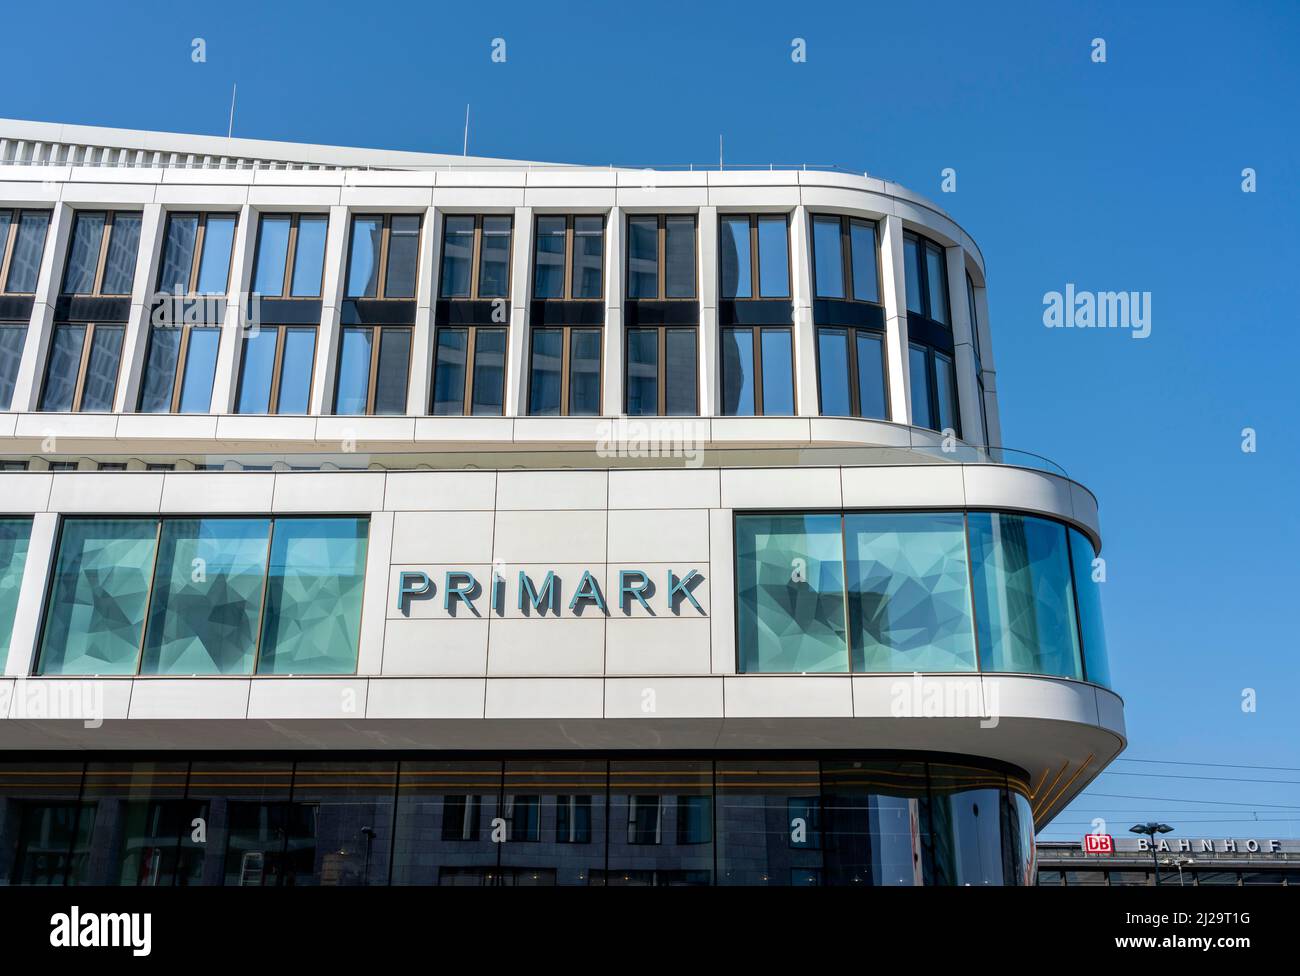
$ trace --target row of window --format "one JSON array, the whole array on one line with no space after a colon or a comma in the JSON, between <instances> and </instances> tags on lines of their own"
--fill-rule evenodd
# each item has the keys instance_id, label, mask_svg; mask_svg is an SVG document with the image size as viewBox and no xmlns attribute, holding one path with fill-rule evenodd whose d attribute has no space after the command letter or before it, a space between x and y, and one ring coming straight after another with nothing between
<instances>
[{"instance_id":1,"label":"row of window","mask_svg":"<svg viewBox=\"0 0 1300 976\"><path fill-rule=\"evenodd\" d=\"M132 675L350 674L355 673L369 520L349 517L231 518L66 518L62 522L35 672L45 675ZM0 609L6 653L30 535L31 520L0 520Z\"/></svg>"},{"instance_id":2,"label":"row of window","mask_svg":"<svg viewBox=\"0 0 1300 976\"><path fill-rule=\"evenodd\" d=\"M1300 886L1300 870L1217 871L1200 868L1179 870L1176 866L1161 867L1159 883L1166 886ZM1074 870L1039 869L1037 882L1038 886L1150 886L1156 884L1151 869L1110 869Z\"/></svg>"},{"instance_id":3,"label":"row of window","mask_svg":"<svg viewBox=\"0 0 1300 976\"><path fill-rule=\"evenodd\" d=\"M505 758L450 762L427 759L322 761L258 760L188 762L169 756L156 761L0 763L0 884L59 885L700 885L809 886L1028 885L1035 877L1033 826L1026 785L1020 778L972 764L813 757L792 761L737 759L538 760ZM193 840L194 822L207 825L203 842Z\"/></svg>"},{"instance_id":4,"label":"row of window","mask_svg":"<svg viewBox=\"0 0 1300 976\"><path fill-rule=\"evenodd\" d=\"M742 673L821 673L1008 672L1060 676L1110 685L1093 545L1081 532L1053 520L1016 514L973 512L870 512L835 514L739 514L735 521L738 669Z\"/></svg>"}]
</instances>

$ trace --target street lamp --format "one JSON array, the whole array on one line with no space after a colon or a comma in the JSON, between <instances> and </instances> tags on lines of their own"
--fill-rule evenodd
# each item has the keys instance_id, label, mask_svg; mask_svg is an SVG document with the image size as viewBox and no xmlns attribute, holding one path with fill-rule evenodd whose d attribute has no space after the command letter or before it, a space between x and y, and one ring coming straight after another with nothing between
<instances>
[{"instance_id":1,"label":"street lamp","mask_svg":"<svg viewBox=\"0 0 1300 976\"><path fill-rule=\"evenodd\" d=\"M1137 824L1129 828L1130 832L1149 836L1155 876L1155 884L1160 886L1159 865L1156 853L1155 841L1156 835L1171 832L1174 828L1167 824L1156 822L1148 822L1144 824Z\"/></svg>"}]
</instances>

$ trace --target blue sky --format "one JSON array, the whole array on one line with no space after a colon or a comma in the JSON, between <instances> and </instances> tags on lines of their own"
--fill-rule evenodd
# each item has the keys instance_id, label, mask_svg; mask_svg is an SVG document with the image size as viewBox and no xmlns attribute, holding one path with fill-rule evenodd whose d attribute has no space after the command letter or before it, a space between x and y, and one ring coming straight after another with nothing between
<instances>
[{"instance_id":1,"label":"blue sky","mask_svg":"<svg viewBox=\"0 0 1300 976\"><path fill-rule=\"evenodd\" d=\"M1087 792L1196 801L1083 798L1045 836L1075 837L1099 814L1120 834L1136 819L1158 816L1194 835L1300 836L1300 678L1296 552L1300 552L1296 281L1300 91L1300 6L1289 2L1236 4L1091 2L1073 11L1042 3L810 4L770 3L364 3L336 15L318 3L132 3L129 16L121 6L65 0L57 5L15 4L4 14L10 38L0 116L184 132L225 133L232 81L239 83L236 136L459 153L466 101L473 104L470 153L565 162L653 165L716 162L719 132L731 163L828 163L893 179L938 201L974 236L985 254L1005 445L1049 455L1100 496L1109 577L1104 594L1115 686L1126 697L1131 758L1279 767L1279 771L1118 763ZM1138 342L1122 331L1044 329L1043 295L1073 281L1079 289L1151 292L1152 335ZM957 170L957 193L940 193L940 171ZM1258 452L1241 452L1241 428L1257 430ZM1107 40L1107 63L1090 61L1092 38ZM207 63L190 61L193 37L207 40ZM1257 170L1258 192L1241 192L1242 168ZM1257 689L1258 711L1242 713L1242 689ZM492 38L505 38L507 62L491 63ZM807 63L790 60L794 37L807 40ZM1224 782L1233 779L1292 780L1284 785Z\"/></svg>"}]
</instances>

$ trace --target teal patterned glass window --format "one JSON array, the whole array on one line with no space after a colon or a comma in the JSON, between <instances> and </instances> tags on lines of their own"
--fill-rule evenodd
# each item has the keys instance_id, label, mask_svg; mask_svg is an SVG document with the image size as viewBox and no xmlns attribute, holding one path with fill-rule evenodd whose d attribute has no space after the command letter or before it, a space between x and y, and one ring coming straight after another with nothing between
<instances>
[{"instance_id":1,"label":"teal patterned glass window","mask_svg":"<svg viewBox=\"0 0 1300 976\"><path fill-rule=\"evenodd\" d=\"M963 514L959 513L876 513L845 516L845 545L853 670L858 672L973 671L976 667Z\"/></svg>"},{"instance_id":2,"label":"teal patterned glass window","mask_svg":"<svg viewBox=\"0 0 1300 976\"><path fill-rule=\"evenodd\" d=\"M1085 679L1109 688L1111 683L1106 642L1102 619L1100 585L1093 564L1096 554L1090 541L1081 533L1074 529L1069 529L1070 545L1078 607L1078 615L1082 636Z\"/></svg>"},{"instance_id":3,"label":"teal patterned glass window","mask_svg":"<svg viewBox=\"0 0 1300 976\"><path fill-rule=\"evenodd\" d=\"M736 542L740 672L846 672L848 665L844 610L844 570L840 515L743 515L736 519Z\"/></svg>"},{"instance_id":4,"label":"teal patterned glass window","mask_svg":"<svg viewBox=\"0 0 1300 976\"><path fill-rule=\"evenodd\" d=\"M147 628L141 672L145 674L216 675L252 673L260 624L271 520L264 518L207 518L164 520L160 536L155 581Z\"/></svg>"},{"instance_id":5,"label":"teal patterned glass window","mask_svg":"<svg viewBox=\"0 0 1300 976\"><path fill-rule=\"evenodd\" d=\"M356 671L368 521L360 518L276 519L273 531L258 673L276 674L350 674Z\"/></svg>"},{"instance_id":6,"label":"teal patterned glass window","mask_svg":"<svg viewBox=\"0 0 1300 976\"><path fill-rule=\"evenodd\" d=\"M154 559L158 522L153 519L68 519L64 523L47 612L38 672L44 675L95 675L130 674L136 672Z\"/></svg>"},{"instance_id":7,"label":"teal patterned glass window","mask_svg":"<svg viewBox=\"0 0 1300 976\"><path fill-rule=\"evenodd\" d=\"M1064 525L1049 520L1003 513L973 512L968 516L972 573L982 670L1081 677L1069 559Z\"/></svg>"},{"instance_id":8,"label":"teal patterned glass window","mask_svg":"<svg viewBox=\"0 0 1300 976\"><path fill-rule=\"evenodd\" d=\"M16 608L29 545L32 523L31 519L0 519L0 662L5 662L9 650Z\"/></svg>"}]
</instances>

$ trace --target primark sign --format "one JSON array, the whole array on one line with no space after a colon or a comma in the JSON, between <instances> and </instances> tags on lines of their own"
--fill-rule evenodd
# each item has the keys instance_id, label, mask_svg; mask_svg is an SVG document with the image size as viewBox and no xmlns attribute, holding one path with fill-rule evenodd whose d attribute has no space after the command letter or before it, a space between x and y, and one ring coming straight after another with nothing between
<instances>
[{"instance_id":1,"label":"primark sign","mask_svg":"<svg viewBox=\"0 0 1300 976\"><path fill-rule=\"evenodd\" d=\"M667 613L677 616L685 612L707 615L695 591L705 577L696 569L667 569L660 578L644 569L626 568L617 570L617 583L607 595L597 575L588 569L572 584L550 569L543 575L520 570L517 574L494 570L482 581L473 571L452 569L437 576L421 570L400 572L396 595L397 611L407 616L414 601L441 600L443 610L453 616L462 610L477 617L485 611L501 616L510 605L525 615L580 616L588 609L609 616L612 608L627 615L637 607L652 615Z\"/></svg>"}]
</instances>

